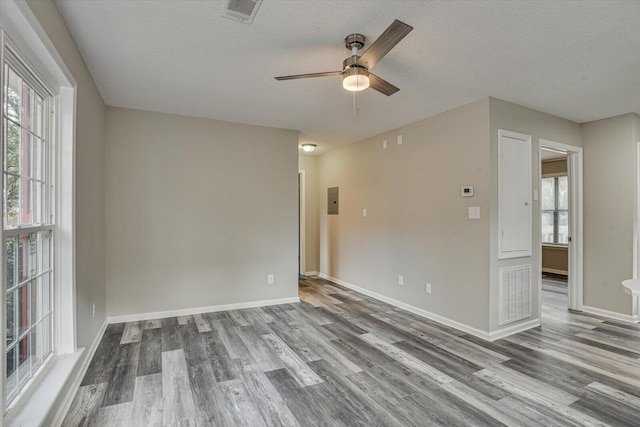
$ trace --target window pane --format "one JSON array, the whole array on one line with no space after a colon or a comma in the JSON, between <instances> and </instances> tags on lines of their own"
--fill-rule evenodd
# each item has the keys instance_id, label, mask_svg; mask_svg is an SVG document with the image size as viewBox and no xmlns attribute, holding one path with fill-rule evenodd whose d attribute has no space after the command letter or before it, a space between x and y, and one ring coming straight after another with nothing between
<instances>
[{"instance_id":1,"label":"window pane","mask_svg":"<svg viewBox=\"0 0 640 427\"><path fill-rule=\"evenodd\" d=\"M569 231L568 222L568 211L558 211L558 242L556 243L568 244Z\"/></svg>"},{"instance_id":2,"label":"window pane","mask_svg":"<svg viewBox=\"0 0 640 427\"><path fill-rule=\"evenodd\" d=\"M35 114L35 122L34 131L35 135L40 136L38 137L43 137L44 129L44 102L42 98L36 95Z\"/></svg>"},{"instance_id":3,"label":"window pane","mask_svg":"<svg viewBox=\"0 0 640 427\"><path fill-rule=\"evenodd\" d=\"M32 371L36 369L41 362L41 344L39 340L41 339L41 324L38 324L30 333L31 352L30 353Z\"/></svg>"},{"instance_id":4,"label":"window pane","mask_svg":"<svg viewBox=\"0 0 640 427\"><path fill-rule=\"evenodd\" d=\"M568 181L567 176L557 177L558 181L558 209L567 210L569 202L568 197Z\"/></svg>"},{"instance_id":5,"label":"window pane","mask_svg":"<svg viewBox=\"0 0 640 427\"><path fill-rule=\"evenodd\" d=\"M21 335L30 328L30 308L29 303L30 284L26 284L16 290L18 297L18 308L17 306L18 316L17 320L18 324L18 334Z\"/></svg>"},{"instance_id":6,"label":"window pane","mask_svg":"<svg viewBox=\"0 0 640 427\"><path fill-rule=\"evenodd\" d=\"M7 367L6 376L6 389L7 397L11 397L16 393L17 387L17 374L16 369L17 365L16 356L16 348L14 347L7 351L6 356L6 369Z\"/></svg>"},{"instance_id":7,"label":"window pane","mask_svg":"<svg viewBox=\"0 0 640 427\"><path fill-rule=\"evenodd\" d=\"M41 278L35 278L31 283L31 325L35 325L42 317L42 296L41 287L42 285Z\"/></svg>"},{"instance_id":8,"label":"window pane","mask_svg":"<svg viewBox=\"0 0 640 427\"><path fill-rule=\"evenodd\" d=\"M18 237L17 263L18 271L18 284L23 282L29 277L27 276L28 270L28 258L27 254L28 248L28 236L25 235Z\"/></svg>"},{"instance_id":9,"label":"window pane","mask_svg":"<svg viewBox=\"0 0 640 427\"><path fill-rule=\"evenodd\" d=\"M29 263L28 261L29 268L28 277L30 278L34 277L37 273L38 269L38 258L37 253L38 255L37 246L38 242L36 233L32 233L28 235L28 251Z\"/></svg>"},{"instance_id":10,"label":"window pane","mask_svg":"<svg viewBox=\"0 0 640 427\"><path fill-rule=\"evenodd\" d=\"M5 147L6 152L5 155L5 163L4 167L7 172L18 174L20 170L19 166L20 164L20 151L21 131L18 125L6 120L5 121L7 136Z\"/></svg>"},{"instance_id":11,"label":"window pane","mask_svg":"<svg viewBox=\"0 0 640 427\"><path fill-rule=\"evenodd\" d=\"M554 228L553 223L553 216L554 218L553 212L542 212L541 223L542 243L553 243Z\"/></svg>"},{"instance_id":12,"label":"window pane","mask_svg":"<svg viewBox=\"0 0 640 427\"><path fill-rule=\"evenodd\" d=\"M6 112L7 116L16 121L20 121L20 117L22 108L22 79L11 69L5 66L5 70L8 70L8 84L6 98L7 101L6 106L7 110Z\"/></svg>"},{"instance_id":13,"label":"window pane","mask_svg":"<svg viewBox=\"0 0 640 427\"><path fill-rule=\"evenodd\" d=\"M6 345L9 346L14 343L17 338L15 319L15 314L16 308L15 304L16 296L16 290L7 293L6 296L6 329Z\"/></svg>"},{"instance_id":14,"label":"window pane","mask_svg":"<svg viewBox=\"0 0 640 427\"><path fill-rule=\"evenodd\" d=\"M12 175L5 175L5 188L6 202L5 210L6 214L5 217L6 225L11 226L19 225L20 221L20 178Z\"/></svg>"},{"instance_id":15,"label":"window pane","mask_svg":"<svg viewBox=\"0 0 640 427\"><path fill-rule=\"evenodd\" d=\"M541 205L541 210L551 210L555 209L555 199L554 178L542 178Z\"/></svg>"},{"instance_id":16,"label":"window pane","mask_svg":"<svg viewBox=\"0 0 640 427\"><path fill-rule=\"evenodd\" d=\"M42 303L41 303L43 315L52 312L52 291L51 289L52 285L51 280L52 276L51 273L46 273L42 275L41 280Z\"/></svg>"},{"instance_id":17,"label":"window pane","mask_svg":"<svg viewBox=\"0 0 640 427\"><path fill-rule=\"evenodd\" d=\"M40 253L39 273L47 271L51 268L51 253L52 235L52 231L44 231L38 233Z\"/></svg>"},{"instance_id":18,"label":"window pane","mask_svg":"<svg viewBox=\"0 0 640 427\"><path fill-rule=\"evenodd\" d=\"M43 161L42 157L43 149L43 143L42 139L34 137L32 145L32 176L33 178L42 180L44 176L43 175Z\"/></svg>"},{"instance_id":19,"label":"window pane","mask_svg":"<svg viewBox=\"0 0 640 427\"><path fill-rule=\"evenodd\" d=\"M15 280L15 276L16 254L17 238L8 238L6 244L6 260L7 264L6 269L6 288L8 289L16 285Z\"/></svg>"},{"instance_id":20,"label":"window pane","mask_svg":"<svg viewBox=\"0 0 640 427\"><path fill-rule=\"evenodd\" d=\"M46 315L42 322L41 346L41 350L42 358L46 358L49 353L51 353L51 339L52 335L51 324L51 315Z\"/></svg>"},{"instance_id":21,"label":"window pane","mask_svg":"<svg viewBox=\"0 0 640 427\"><path fill-rule=\"evenodd\" d=\"M35 125L35 99L36 95L34 90L30 87L23 81L22 117L21 122L23 127L29 131L33 132Z\"/></svg>"},{"instance_id":22,"label":"window pane","mask_svg":"<svg viewBox=\"0 0 640 427\"><path fill-rule=\"evenodd\" d=\"M30 352L30 338L28 333L18 344L18 359L19 364L18 369L18 376L19 384L22 385L29 379L30 375L30 360L29 356Z\"/></svg>"}]
</instances>

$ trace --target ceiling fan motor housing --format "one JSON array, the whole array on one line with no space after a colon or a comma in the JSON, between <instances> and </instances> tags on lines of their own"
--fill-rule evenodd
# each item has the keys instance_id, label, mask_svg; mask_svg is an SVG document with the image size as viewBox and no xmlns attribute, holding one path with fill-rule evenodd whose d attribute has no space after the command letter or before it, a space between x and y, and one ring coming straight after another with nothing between
<instances>
[{"instance_id":1,"label":"ceiling fan motor housing","mask_svg":"<svg viewBox=\"0 0 640 427\"><path fill-rule=\"evenodd\" d=\"M348 35L345 39L345 45L347 49L353 49L354 47L358 50L362 49L364 47L365 41L365 36L361 34L357 33L353 33L355 34Z\"/></svg>"}]
</instances>

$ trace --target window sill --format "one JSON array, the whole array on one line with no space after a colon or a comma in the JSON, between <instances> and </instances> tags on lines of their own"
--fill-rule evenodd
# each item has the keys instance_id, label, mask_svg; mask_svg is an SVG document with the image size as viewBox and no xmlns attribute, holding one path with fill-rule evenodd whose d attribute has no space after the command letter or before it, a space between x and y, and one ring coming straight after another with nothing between
<instances>
[{"instance_id":1,"label":"window sill","mask_svg":"<svg viewBox=\"0 0 640 427\"><path fill-rule=\"evenodd\" d=\"M39 375L35 378L33 383L29 385L17 399L5 416L5 426L37 426L46 425L46 422L56 416L55 412L60 404L59 399L64 396L65 389L69 386L71 377L81 359L84 349L79 349L73 353L58 355L53 355L43 368Z\"/></svg>"},{"instance_id":2,"label":"window sill","mask_svg":"<svg viewBox=\"0 0 640 427\"><path fill-rule=\"evenodd\" d=\"M544 248L557 249L563 250L561 249L568 249L568 245L566 244L560 244L546 243L542 243L542 247Z\"/></svg>"}]
</instances>

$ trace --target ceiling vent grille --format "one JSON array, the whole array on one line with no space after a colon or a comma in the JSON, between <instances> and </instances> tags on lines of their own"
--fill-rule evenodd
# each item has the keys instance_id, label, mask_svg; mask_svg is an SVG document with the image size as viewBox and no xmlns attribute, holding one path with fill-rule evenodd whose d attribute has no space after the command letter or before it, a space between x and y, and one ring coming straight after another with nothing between
<instances>
[{"instance_id":1,"label":"ceiling vent grille","mask_svg":"<svg viewBox=\"0 0 640 427\"><path fill-rule=\"evenodd\" d=\"M246 23L251 23L253 20L262 1L263 0L226 0L222 16L228 18Z\"/></svg>"}]
</instances>

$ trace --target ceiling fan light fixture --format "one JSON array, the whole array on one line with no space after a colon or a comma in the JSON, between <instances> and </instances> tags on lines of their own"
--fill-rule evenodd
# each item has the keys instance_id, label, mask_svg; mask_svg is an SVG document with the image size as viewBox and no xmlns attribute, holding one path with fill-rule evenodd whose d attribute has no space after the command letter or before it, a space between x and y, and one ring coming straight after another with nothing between
<instances>
[{"instance_id":1,"label":"ceiling fan light fixture","mask_svg":"<svg viewBox=\"0 0 640 427\"><path fill-rule=\"evenodd\" d=\"M370 85L369 73L365 68L357 66L353 66L345 70L343 74L343 88L349 91L361 91L367 89Z\"/></svg>"},{"instance_id":2,"label":"ceiling fan light fixture","mask_svg":"<svg viewBox=\"0 0 640 427\"><path fill-rule=\"evenodd\" d=\"M306 144L302 144L301 146L304 152L309 153L315 151L317 145L316 144L308 143L304 143Z\"/></svg>"}]
</instances>

